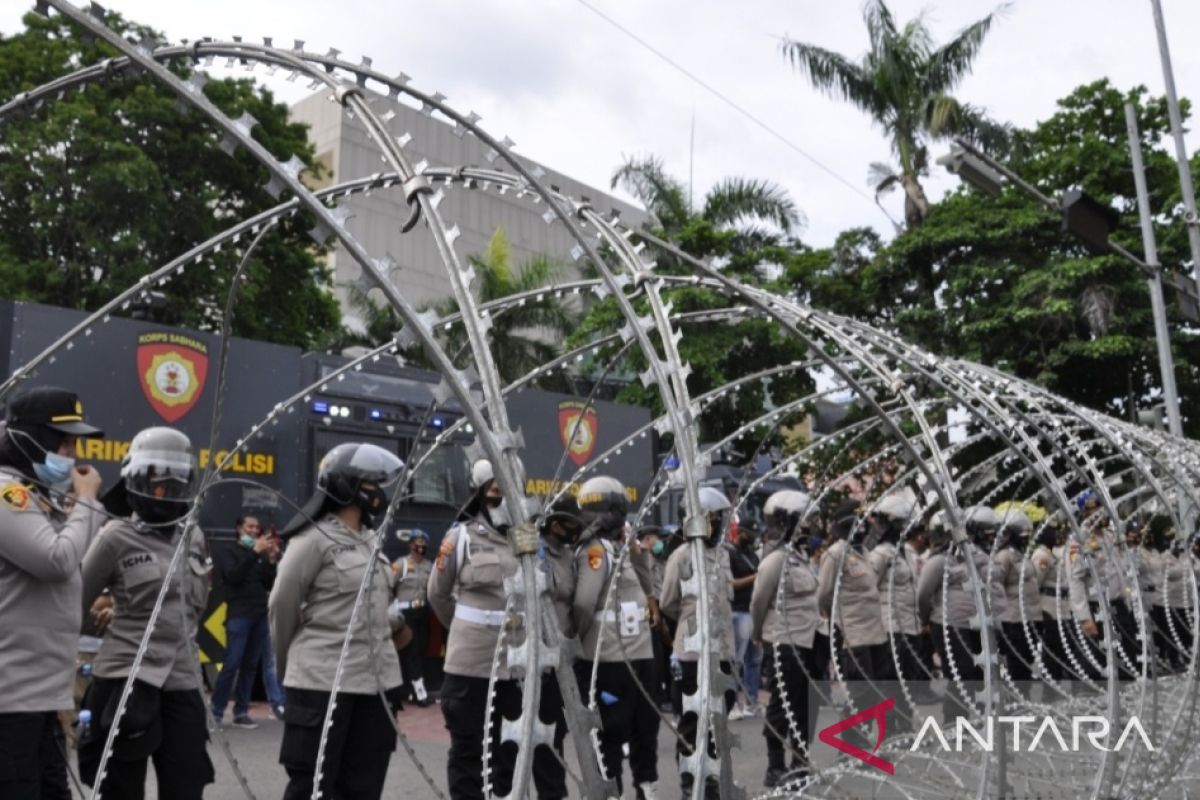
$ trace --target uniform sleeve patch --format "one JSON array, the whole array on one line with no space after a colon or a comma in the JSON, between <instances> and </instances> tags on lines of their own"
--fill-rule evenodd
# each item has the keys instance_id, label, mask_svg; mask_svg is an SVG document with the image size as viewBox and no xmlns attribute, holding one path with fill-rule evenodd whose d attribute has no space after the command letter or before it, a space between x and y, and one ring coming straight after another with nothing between
<instances>
[{"instance_id":1,"label":"uniform sleeve patch","mask_svg":"<svg viewBox=\"0 0 1200 800\"><path fill-rule=\"evenodd\" d=\"M594 543L589 548L586 554L589 567L593 570L600 570L605 553L603 545L599 543Z\"/></svg>"},{"instance_id":2,"label":"uniform sleeve patch","mask_svg":"<svg viewBox=\"0 0 1200 800\"><path fill-rule=\"evenodd\" d=\"M448 535L440 545L436 561L436 566L439 571L444 571L446 566L446 561L449 556L454 550L454 543Z\"/></svg>"},{"instance_id":3,"label":"uniform sleeve patch","mask_svg":"<svg viewBox=\"0 0 1200 800\"><path fill-rule=\"evenodd\" d=\"M20 483L10 483L0 488L0 501L10 508L16 511L26 511L29 507L31 498L29 489Z\"/></svg>"}]
</instances>

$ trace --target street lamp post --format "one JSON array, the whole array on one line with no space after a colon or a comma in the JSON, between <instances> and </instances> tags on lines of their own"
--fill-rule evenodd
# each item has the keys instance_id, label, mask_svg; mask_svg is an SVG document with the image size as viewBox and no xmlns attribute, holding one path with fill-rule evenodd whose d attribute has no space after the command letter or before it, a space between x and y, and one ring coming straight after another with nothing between
<instances>
[{"instance_id":1,"label":"street lamp post","mask_svg":"<svg viewBox=\"0 0 1200 800\"><path fill-rule=\"evenodd\" d=\"M1162 269L1157 263L1157 254L1150 222L1148 200L1142 213L1143 236L1147 257L1146 262L1107 237L1115 229L1118 218L1116 212L1077 190L1066 193L1061 203L1046 195L1005 166L965 140L956 139L950 154L938 158L937 162L975 188L993 195L1000 194L1005 179L1050 210L1062 216L1065 229L1081 238L1090 249L1100 252L1111 252L1136 265L1149 280L1160 370L1163 377L1163 392L1171 433L1183 436L1162 288ZM1139 187L1139 208L1144 201L1145 183L1134 118L1134 131L1131 135L1131 152L1134 158L1135 180ZM1172 284L1193 308L1196 301L1195 282L1176 279Z\"/></svg>"}]
</instances>

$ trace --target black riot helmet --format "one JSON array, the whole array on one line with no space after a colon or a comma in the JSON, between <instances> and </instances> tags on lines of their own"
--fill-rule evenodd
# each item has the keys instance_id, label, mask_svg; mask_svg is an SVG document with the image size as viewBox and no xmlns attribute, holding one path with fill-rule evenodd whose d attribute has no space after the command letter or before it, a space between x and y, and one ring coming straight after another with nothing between
<instances>
[{"instance_id":1,"label":"black riot helmet","mask_svg":"<svg viewBox=\"0 0 1200 800\"><path fill-rule=\"evenodd\" d=\"M1002 540L1000 546L1009 546L1022 551L1026 549L1033 530L1033 525L1028 515L1021 509L1012 506L1008 506L1003 508L997 507L996 512L1000 521L1000 535Z\"/></svg>"},{"instance_id":2,"label":"black riot helmet","mask_svg":"<svg viewBox=\"0 0 1200 800\"><path fill-rule=\"evenodd\" d=\"M363 513L363 523L372 528L380 521L388 505L387 491L400 477L404 464L396 455L374 444L349 442L337 445L326 454L319 464L316 491L302 509L300 514L284 529L280 536L290 536L327 512L355 504Z\"/></svg>"},{"instance_id":3,"label":"black riot helmet","mask_svg":"<svg viewBox=\"0 0 1200 800\"><path fill-rule=\"evenodd\" d=\"M151 528L172 528L186 516L196 495L198 471L190 440L184 433L168 427L152 427L139 432L132 441L129 450L122 463L119 484L113 489L117 494L123 492L125 502L138 521Z\"/></svg>"},{"instance_id":4,"label":"black riot helmet","mask_svg":"<svg viewBox=\"0 0 1200 800\"><path fill-rule=\"evenodd\" d=\"M617 539L624 529L628 507L628 500L624 486L616 479L606 476L596 476L583 483L578 492L577 499L582 519L595 535L608 539Z\"/></svg>"},{"instance_id":5,"label":"black riot helmet","mask_svg":"<svg viewBox=\"0 0 1200 800\"><path fill-rule=\"evenodd\" d=\"M966 509L964 513L964 521L966 530L971 539L977 546L986 550L990 550L1000 526L1000 519L994 510L988 506L976 505Z\"/></svg>"},{"instance_id":6,"label":"black riot helmet","mask_svg":"<svg viewBox=\"0 0 1200 800\"><path fill-rule=\"evenodd\" d=\"M577 500L569 494L565 494L550 507L545 516L542 526L542 534L550 533L552 524L557 523L563 534L561 538L564 543L570 545L578 541L585 527Z\"/></svg>"}]
</instances>

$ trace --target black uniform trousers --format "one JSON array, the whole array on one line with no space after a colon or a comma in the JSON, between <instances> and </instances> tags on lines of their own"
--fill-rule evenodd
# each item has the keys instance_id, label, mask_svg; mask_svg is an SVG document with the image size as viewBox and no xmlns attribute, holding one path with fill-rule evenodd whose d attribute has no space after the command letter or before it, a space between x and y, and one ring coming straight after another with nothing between
<instances>
[{"instance_id":1,"label":"black uniform trousers","mask_svg":"<svg viewBox=\"0 0 1200 800\"><path fill-rule=\"evenodd\" d=\"M1073 673L1067 647L1067 640L1064 636L1065 629L1072 624L1070 620L1065 620L1061 622L1048 613L1044 612L1041 627L1043 650L1042 662L1045 670L1053 680L1057 681L1069 678Z\"/></svg>"},{"instance_id":2,"label":"black uniform trousers","mask_svg":"<svg viewBox=\"0 0 1200 800\"><path fill-rule=\"evenodd\" d=\"M983 668L975 660L982 652L980 631L968 627L944 626L933 623L931 627L934 645L941 655L944 675L948 681L946 692L943 698L943 725L960 716L969 716L983 685ZM959 680L953 679L956 674Z\"/></svg>"},{"instance_id":3,"label":"black uniform trousers","mask_svg":"<svg viewBox=\"0 0 1200 800\"><path fill-rule=\"evenodd\" d=\"M109 800L140 800L144 797L148 762L153 760L160 800L200 800L205 786L215 780L214 768L207 752L207 707L198 690L165 691L135 680L99 792ZM89 731L79 739L77 752L81 780L91 787L94 783L125 680L94 678L83 701L83 708L91 710L93 723Z\"/></svg>"},{"instance_id":4,"label":"black uniform trousers","mask_svg":"<svg viewBox=\"0 0 1200 800\"><path fill-rule=\"evenodd\" d=\"M1030 619L1028 629L1024 622L1003 622L1000 631L1000 645L1009 673L1016 682L1027 682L1033 679L1034 651L1031 646L1030 635L1035 644L1040 637L1040 624Z\"/></svg>"},{"instance_id":5,"label":"black uniform trousers","mask_svg":"<svg viewBox=\"0 0 1200 800\"><path fill-rule=\"evenodd\" d=\"M69 800L72 796L68 787L63 734L56 712L0 713L0 798L7 800Z\"/></svg>"},{"instance_id":6,"label":"black uniform trousers","mask_svg":"<svg viewBox=\"0 0 1200 800\"><path fill-rule=\"evenodd\" d=\"M446 673L440 692L440 703L451 742L447 760L447 781L451 800L482 800L485 796L483 789L483 739L487 708L488 679ZM489 762L492 795L510 794L518 748L515 743L500 741L502 719L514 720L520 717L522 708L522 690L516 680L496 681L489 727ZM543 745L534 751L532 771L534 785L541 800L558 800L567 796L565 769L557 756ZM554 748L561 756L567 731L560 692L553 673L545 673L542 678L539 717L542 722L555 725Z\"/></svg>"},{"instance_id":7,"label":"black uniform trousers","mask_svg":"<svg viewBox=\"0 0 1200 800\"><path fill-rule=\"evenodd\" d=\"M1101 667L1114 666L1118 669L1118 680L1129 680L1136 677L1132 669L1140 663L1141 648L1137 640L1137 623L1125 600L1121 597L1109 602L1113 618L1111 628L1116 634L1115 642L1120 647L1114 646L1114 664L1108 665L1106 648L1102 644L1105 632L1111 627L1108 622L1103 623L1099 622L1101 607L1097 601L1089 604L1100 635L1095 639L1082 635L1080 647L1087 650L1088 655L1083 655L1080 659L1082 665L1089 678L1095 681L1105 679Z\"/></svg>"},{"instance_id":8,"label":"black uniform trousers","mask_svg":"<svg viewBox=\"0 0 1200 800\"><path fill-rule=\"evenodd\" d=\"M630 767L634 785L658 781L657 744L660 719L657 711L639 688L638 683L648 692L653 692L653 659L633 659L628 662L602 662L598 665L596 687L598 709L601 717L600 746L606 774L617 782L618 790L622 787L624 747L628 743ZM576 675L585 704L589 704L589 691L593 662L579 659L575 664ZM603 692L616 699L609 703L599 695Z\"/></svg>"},{"instance_id":9,"label":"black uniform trousers","mask_svg":"<svg viewBox=\"0 0 1200 800\"><path fill-rule=\"evenodd\" d=\"M835 627L831 643L836 655L841 676L856 711L861 711L877 704L886 698L881 693L883 688L878 682L895 673L890 644L885 644L847 647L841 631Z\"/></svg>"},{"instance_id":10,"label":"black uniform trousers","mask_svg":"<svg viewBox=\"0 0 1200 800\"><path fill-rule=\"evenodd\" d=\"M769 768L785 768L785 736L793 750L793 768L806 764L806 748L811 747L818 703L812 696L811 679L817 678L813 649L764 641L763 678L770 695L766 710L763 734L766 740ZM783 696L786 692L787 698L786 709Z\"/></svg>"},{"instance_id":11,"label":"black uniform trousers","mask_svg":"<svg viewBox=\"0 0 1200 800\"><path fill-rule=\"evenodd\" d=\"M374 800L382 795L390 759L396 747L396 733L393 724L395 710L401 706L399 688L387 692L389 708L385 708L378 694L339 694L328 734L322 767L321 797L339 800ZM283 795L284 800L308 800L312 796L322 729L331 692L286 687L287 699L284 716L285 725L279 760L290 777Z\"/></svg>"},{"instance_id":12,"label":"black uniform trousers","mask_svg":"<svg viewBox=\"0 0 1200 800\"><path fill-rule=\"evenodd\" d=\"M413 637L407 647L399 653L400 662L404 683L405 696L416 702L417 698L413 686L413 681L424 679L424 659L428 642L429 620L429 611L427 607L402 611L406 623L413 633Z\"/></svg>"},{"instance_id":13,"label":"black uniform trousers","mask_svg":"<svg viewBox=\"0 0 1200 800\"><path fill-rule=\"evenodd\" d=\"M677 727L679 735L676 742L676 760L691 754L695 747L698 728L698 717L694 712L687 712L680 717ZM698 679L698 665L696 661L684 661L680 663L682 668L681 689L683 696L693 694L697 691ZM689 797L694 781L694 775L680 772L680 780L683 797ZM727 716L736 701L736 693L732 688L724 692L724 712ZM705 797L717 797L719 789L715 777L709 777L705 784ZM710 757L718 757L714 735L710 725L707 744L707 752ZM732 664L727 661L720 661L719 668L723 674L732 676Z\"/></svg>"}]
</instances>

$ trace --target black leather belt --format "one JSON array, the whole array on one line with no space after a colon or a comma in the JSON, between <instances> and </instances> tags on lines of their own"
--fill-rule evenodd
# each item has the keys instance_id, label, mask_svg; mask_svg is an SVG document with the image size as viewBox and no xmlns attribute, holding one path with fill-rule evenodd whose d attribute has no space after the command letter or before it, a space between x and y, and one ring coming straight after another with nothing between
<instances>
[{"instance_id":1,"label":"black leather belt","mask_svg":"<svg viewBox=\"0 0 1200 800\"><path fill-rule=\"evenodd\" d=\"M1069 589L1056 589L1052 587L1041 587L1040 592L1042 595L1050 597L1067 597L1069 593Z\"/></svg>"}]
</instances>

